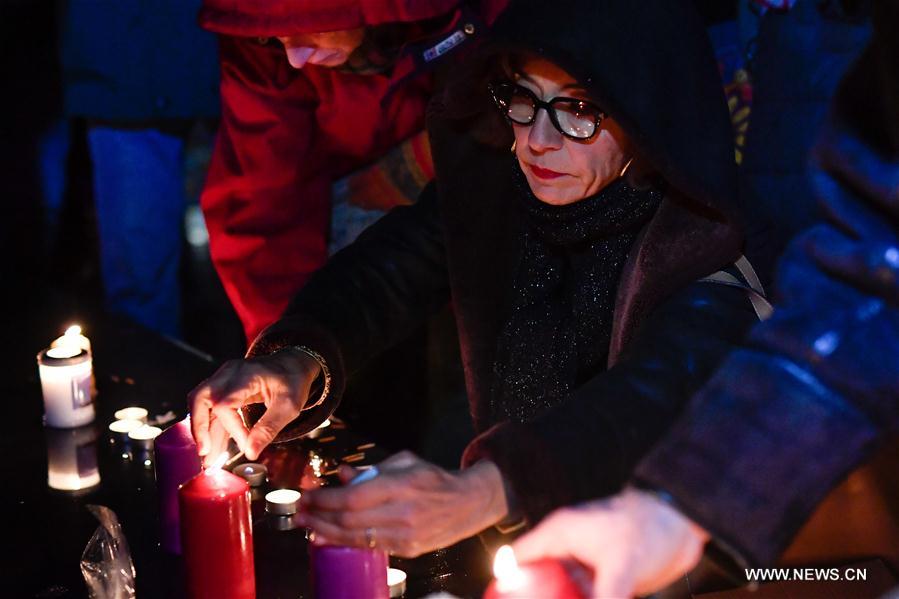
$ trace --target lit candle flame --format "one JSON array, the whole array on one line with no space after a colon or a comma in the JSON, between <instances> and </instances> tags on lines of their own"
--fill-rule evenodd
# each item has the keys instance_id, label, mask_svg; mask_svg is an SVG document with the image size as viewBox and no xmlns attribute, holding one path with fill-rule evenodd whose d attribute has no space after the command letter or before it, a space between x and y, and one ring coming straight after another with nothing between
<instances>
[{"instance_id":1,"label":"lit candle flame","mask_svg":"<svg viewBox=\"0 0 899 599\"><path fill-rule=\"evenodd\" d=\"M497 585L504 591L514 590L521 587L524 582L524 573L519 567L512 548L509 544L500 547L497 551L494 559L493 570L494 575L497 580Z\"/></svg>"},{"instance_id":2,"label":"lit candle flame","mask_svg":"<svg viewBox=\"0 0 899 599\"><path fill-rule=\"evenodd\" d=\"M81 327L77 323L67 328L65 332L65 336L76 336L81 335L82 331Z\"/></svg>"}]
</instances>

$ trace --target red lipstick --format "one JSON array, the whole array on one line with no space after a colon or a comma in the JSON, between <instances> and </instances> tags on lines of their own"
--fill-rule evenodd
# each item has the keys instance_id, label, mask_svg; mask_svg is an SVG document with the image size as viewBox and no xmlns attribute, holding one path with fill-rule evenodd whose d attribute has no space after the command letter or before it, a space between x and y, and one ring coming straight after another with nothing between
<instances>
[{"instance_id":1,"label":"red lipstick","mask_svg":"<svg viewBox=\"0 0 899 599\"><path fill-rule=\"evenodd\" d=\"M565 175L565 173L556 172L550 169L543 168L533 164L528 164L529 167L536 176L541 179L548 180L555 179Z\"/></svg>"}]
</instances>

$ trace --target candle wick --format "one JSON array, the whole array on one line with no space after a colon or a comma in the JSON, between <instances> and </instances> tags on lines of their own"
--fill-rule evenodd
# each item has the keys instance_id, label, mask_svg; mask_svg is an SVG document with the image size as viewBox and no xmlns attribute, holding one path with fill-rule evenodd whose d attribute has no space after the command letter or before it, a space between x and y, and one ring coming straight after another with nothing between
<instances>
[{"instance_id":1,"label":"candle wick","mask_svg":"<svg viewBox=\"0 0 899 599\"><path fill-rule=\"evenodd\" d=\"M227 468L228 467L234 463L239 459L244 456L245 452L244 451L240 451L231 458L227 460L223 466L223 468Z\"/></svg>"}]
</instances>

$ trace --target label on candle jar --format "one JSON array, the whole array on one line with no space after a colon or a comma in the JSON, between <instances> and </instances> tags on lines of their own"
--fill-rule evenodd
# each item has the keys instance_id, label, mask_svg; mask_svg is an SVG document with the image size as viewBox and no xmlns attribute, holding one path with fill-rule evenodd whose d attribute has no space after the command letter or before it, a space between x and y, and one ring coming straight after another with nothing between
<instances>
[{"instance_id":1,"label":"label on candle jar","mask_svg":"<svg viewBox=\"0 0 899 599\"><path fill-rule=\"evenodd\" d=\"M58 428L70 428L88 424L94 420L95 412L91 391L92 367L90 354L78 347L78 354L68 357L54 357L49 349L42 351L38 356L39 373L44 402L46 425Z\"/></svg>"},{"instance_id":2,"label":"label on candle jar","mask_svg":"<svg viewBox=\"0 0 899 599\"><path fill-rule=\"evenodd\" d=\"M90 392L90 372L86 376L79 378L73 377L70 382L71 384L71 391L72 407L74 411L90 404L92 400Z\"/></svg>"}]
</instances>

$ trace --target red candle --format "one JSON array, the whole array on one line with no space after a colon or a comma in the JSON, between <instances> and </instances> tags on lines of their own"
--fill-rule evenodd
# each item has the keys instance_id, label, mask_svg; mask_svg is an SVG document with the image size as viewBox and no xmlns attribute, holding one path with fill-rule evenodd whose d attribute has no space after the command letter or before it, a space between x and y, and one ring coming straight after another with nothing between
<instances>
[{"instance_id":1,"label":"red candle","mask_svg":"<svg viewBox=\"0 0 899 599\"><path fill-rule=\"evenodd\" d=\"M563 565L557 560L547 559L520 565L516 561L510 546L503 546L497 552L494 562L494 573L496 578L487 589L483 599L521 599L539 597L543 599L585 599L581 590L571 579Z\"/></svg>"},{"instance_id":2,"label":"red candle","mask_svg":"<svg viewBox=\"0 0 899 599\"><path fill-rule=\"evenodd\" d=\"M182 549L184 554L188 593L190 598L229 599L255 599L255 583L249 486L245 480L219 468L209 468L182 486L179 492Z\"/></svg>"}]
</instances>

